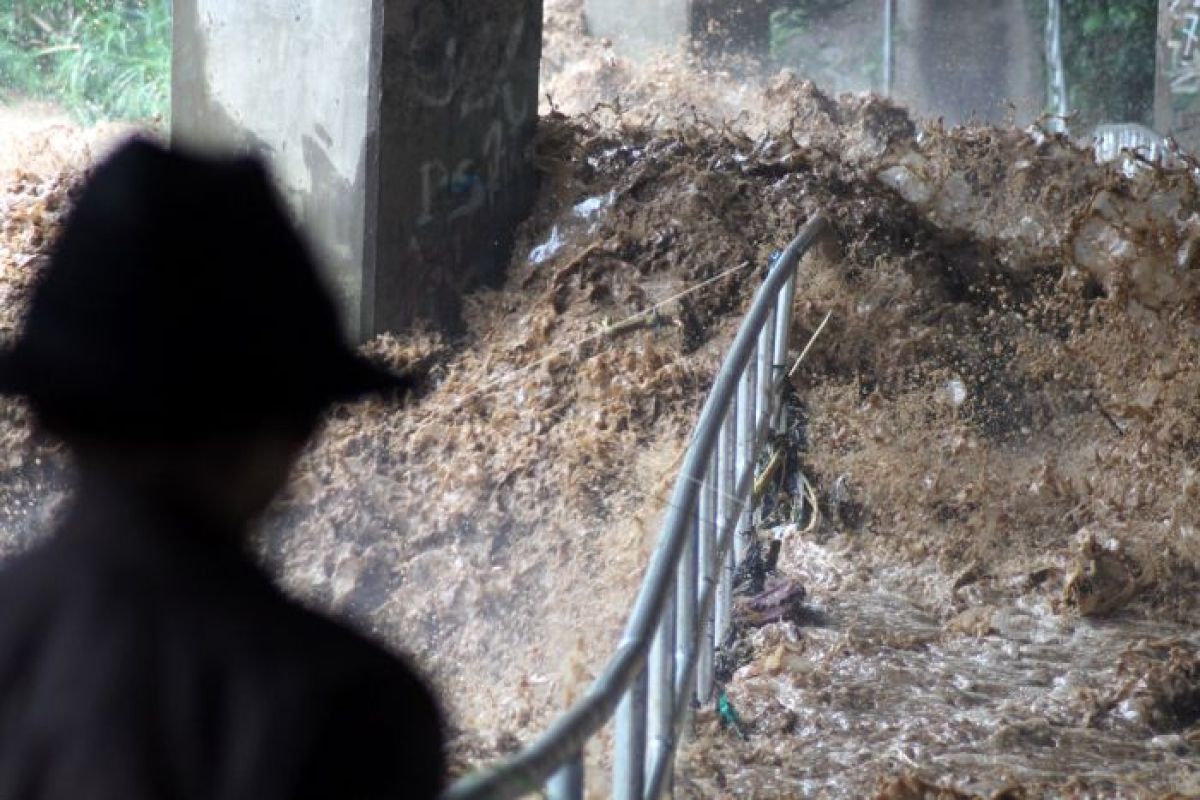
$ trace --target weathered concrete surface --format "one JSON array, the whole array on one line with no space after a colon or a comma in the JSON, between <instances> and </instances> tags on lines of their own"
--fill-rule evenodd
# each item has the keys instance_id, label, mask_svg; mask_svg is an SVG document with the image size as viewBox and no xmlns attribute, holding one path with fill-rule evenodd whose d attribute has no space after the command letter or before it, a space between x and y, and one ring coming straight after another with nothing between
<instances>
[{"instance_id":1,"label":"weathered concrete surface","mask_svg":"<svg viewBox=\"0 0 1200 800\"><path fill-rule=\"evenodd\" d=\"M684 43L690 31L690 0L585 0L585 10L589 33L595 37L611 39L618 52L631 57L644 57L663 50L672 50Z\"/></svg>"},{"instance_id":2,"label":"weathered concrete surface","mask_svg":"<svg viewBox=\"0 0 1200 800\"><path fill-rule=\"evenodd\" d=\"M367 291L360 266L364 253L365 171L371 60L371 17L373 0L256 0L176 0L174 7L174 61L172 93L172 137L178 142L203 149L230 148L257 151L269 160L283 194L309 236L336 293L350 332L360 336L359 308Z\"/></svg>"},{"instance_id":3,"label":"weathered concrete surface","mask_svg":"<svg viewBox=\"0 0 1200 800\"><path fill-rule=\"evenodd\" d=\"M364 322L369 330L390 330L403 326L410 318L430 316L453 329L459 295L469 287L498 276L510 252L512 230L530 208L536 186L532 163L542 31L542 0L413 0L389 2L382 29L381 98L378 131L378 206L367 235L376 249L367 255L368 273L377 290L372 317Z\"/></svg>"},{"instance_id":4,"label":"weathered concrete surface","mask_svg":"<svg viewBox=\"0 0 1200 800\"><path fill-rule=\"evenodd\" d=\"M682 45L692 46L701 57L717 60L732 58L761 62L769 56L770 33L770 5L768 0L586 0L585 9L589 31L592 35L611 39L619 52L634 58L642 58L664 50L676 50Z\"/></svg>"},{"instance_id":5,"label":"weathered concrete surface","mask_svg":"<svg viewBox=\"0 0 1200 800\"><path fill-rule=\"evenodd\" d=\"M308 234L337 295L348 331L359 340L381 331L403 329L420 317L455 327L460 293L479 281L495 277L505 262L513 226L526 214L534 190L531 148L535 129L541 16L541 0L510 0L484 4L438 0L175 0L172 136L192 147L251 150L269 159L285 197Z\"/></svg>"},{"instance_id":6,"label":"weathered concrete surface","mask_svg":"<svg viewBox=\"0 0 1200 800\"><path fill-rule=\"evenodd\" d=\"M770 57L770 20L771 4L766 0L691 0L691 27L693 44L702 56L718 64L744 59L750 62L747 66L764 63Z\"/></svg>"},{"instance_id":7,"label":"weathered concrete surface","mask_svg":"<svg viewBox=\"0 0 1200 800\"><path fill-rule=\"evenodd\" d=\"M1185 149L1191 152L1200 151L1200 8L1193 2L1181 3L1177 0L1159 0L1154 124L1158 133L1171 136Z\"/></svg>"},{"instance_id":8,"label":"weathered concrete surface","mask_svg":"<svg viewBox=\"0 0 1200 800\"><path fill-rule=\"evenodd\" d=\"M895 96L924 117L942 117L950 125L972 120L1001 123L1012 113L1019 125L1030 121L1041 113L1046 98L1043 77L1043 35L1031 22L1023 0L907 0L897 3L895 42Z\"/></svg>"}]
</instances>

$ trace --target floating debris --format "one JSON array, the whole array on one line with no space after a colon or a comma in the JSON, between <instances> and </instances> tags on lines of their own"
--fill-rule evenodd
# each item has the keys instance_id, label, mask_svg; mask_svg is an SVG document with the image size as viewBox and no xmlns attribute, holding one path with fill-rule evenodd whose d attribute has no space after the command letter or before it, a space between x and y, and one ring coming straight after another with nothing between
<instances>
[{"instance_id":1,"label":"floating debris","mask_svg":"<svg viewBox=\"0 0 1200 800\"><path fill-rule=\"evenodd\" d=\"M615 192L610 192L606 194L589 198L575 205L573 209L575 216L585 220L589 219L599 212L611 205L615 199Z\"/></svg>"},{"instance_id":2,"label":"floating debris","mask_svg":"<svg viewBox=\"0 0 1200 800\"><path fill-rule=\"evenodd\" d=\"M529 259L532 264L541 264L552 258L561 250L565 243L565 239L561 234L557 225L551 229L549 239L533 248L530 252Z\"/></svg>"}]
</instances>

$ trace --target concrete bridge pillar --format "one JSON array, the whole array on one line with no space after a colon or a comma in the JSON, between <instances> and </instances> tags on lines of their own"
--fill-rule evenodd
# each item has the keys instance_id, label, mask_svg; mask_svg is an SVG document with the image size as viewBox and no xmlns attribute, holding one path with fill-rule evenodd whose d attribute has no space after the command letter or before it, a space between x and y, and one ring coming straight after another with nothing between
<instances>
[{"instance_id":1,"label":"concrete bridge pillar","mask_svg":"<svg viewBox=\"0 0 1200 800\"><path fill-rule=\"evenodd\" d=\"M1023 0L898 0L895 33L894 96L924 117L941 117L951 125L973 120L994 123L1004 122L1013 105L1017 122L1024 125L1041 114L1045 100L1042 61L1044 46L1043 32L1034 28Z\"/></svg>"},{"instance_id":2,"label":"concrete bridge pillar","mask_svg":"<svg viewBox=\"0 0 1200 800\"><path fill-rule=\"evenodd\" d=\"M1186 150L1193 153L1200 151L1200 0L1159 0L1154 122L1157 133L1171 136Z\"/></svg>"},{"instance_id":3,"label":"concrete bridge pillar","mask_svg":"<svg viewBox=\"0 0 1200 800\"><path fill-rule=\"evenodd\" d=\"M747 59L751 65L764 62L770 54L770 0L585 0L585 11L590 33L595 36L611 39L623 54L633 57L644 57L658 51L673 50L683 42L693 46L700 56L723 62L727 59Z\"/></svg>"},{"instance_id":4,"label":"concrete bridge pillar","mask_svg":"<svg viewBox=\"0 0 1200 800\"><path fill-rule=\"evenodd\" d=\"M267 157L295 216L307 231L338 298L348 331L357 338L404 328L422 317L456 328L462 291L499 276L509 255L514 227L527 213L536 190L531 150L536 129L542 12L539 0L175 0L172 138L191 147L251 150Z\"/></svg>"}]
</instances>

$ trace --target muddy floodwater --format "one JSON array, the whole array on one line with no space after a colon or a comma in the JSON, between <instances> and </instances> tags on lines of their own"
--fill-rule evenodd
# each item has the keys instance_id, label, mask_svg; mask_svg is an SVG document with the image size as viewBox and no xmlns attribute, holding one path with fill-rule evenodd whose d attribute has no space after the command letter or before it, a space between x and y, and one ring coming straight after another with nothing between
<instances>
[{"instance_id":1,"label":"muddy floodwater","mask_svg":"<svg viewBox=\"0 0 1200 800\"><path fill-rule=\"evenodd\" d=\"M755 646L768 654L738 675L727 691L745 726L748 741L734 743L736 734L707 717L700 722L700 742L683 758L682 797L890 797L921 797L936 784L985 798L1017 786L1027 796L1126 797L1191 796L1200 791L1200 767L1194 732L1187 736L1169 719L1160 718L1146 675L1135 666L1169 661L1171 649L1200 650L1200 635L1195 628L1133 618L1109 620L1063 619L1045 597L989 608L986 614L944 620L951 588L936 573L916 567L863 572L851 553L805 541L793 532L784 548L785 570L804 577L810 590L811 621L803 626L774 626L754 633ZM884 776L908 775L911 785L885 783Z\"/></svg>"}]
</instances>

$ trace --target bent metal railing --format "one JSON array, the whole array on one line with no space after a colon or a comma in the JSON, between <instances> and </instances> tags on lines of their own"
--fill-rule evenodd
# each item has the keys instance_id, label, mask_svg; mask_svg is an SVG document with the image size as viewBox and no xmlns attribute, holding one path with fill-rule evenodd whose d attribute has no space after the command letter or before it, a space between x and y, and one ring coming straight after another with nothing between
<instances>
[{"instance_id":1,"label":"bent metal railing","mask_svg":"<svg viewBox=\"0 0 1200 800\"><path fill-rule=\"evenodd\" d=\"M705 703L712 697L714 653L730 625L733 573L746 548L751 519L750 501L756 463L777 415L786 368L798 261L830 226L819 214L805 225L775 262L758 290L705 403L677 479L654 552L618 649L584 696L523 751L497 765L463 777L443 795L443 800L508 800L544 790L552 800L578 800L584 793L584 747L615 714L612 794L622 800L660 797L672 782L676 741L694 702Z\"/></svg>"},{"instance_id":2,"label":"bent metal railing","mask_svg":"<svg viewBox=\"0 0 1200 800\"><path fill-rule=\"evenodd\" d=\"M1170 152L1164 137L1143 125L1134 123L1124 124L1103 124L1096 127L1093 132L1093 147L1096 160L1100 162L1114 161L1120 158L1125 151L1133 151L1144 163L1170 164Z\"/></svg>"}]
</instances>

